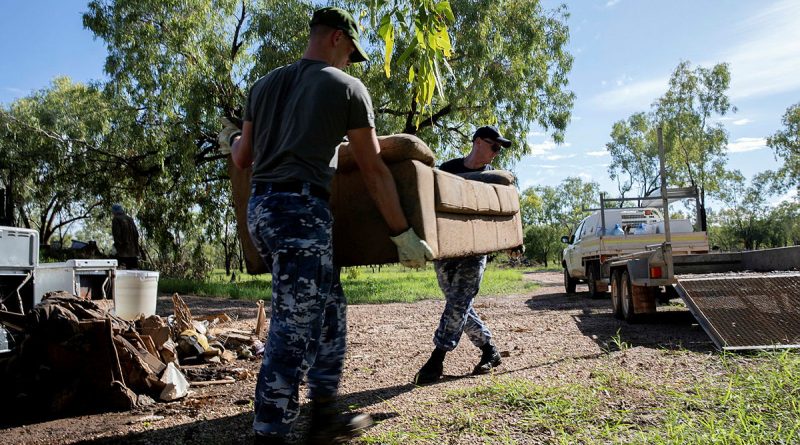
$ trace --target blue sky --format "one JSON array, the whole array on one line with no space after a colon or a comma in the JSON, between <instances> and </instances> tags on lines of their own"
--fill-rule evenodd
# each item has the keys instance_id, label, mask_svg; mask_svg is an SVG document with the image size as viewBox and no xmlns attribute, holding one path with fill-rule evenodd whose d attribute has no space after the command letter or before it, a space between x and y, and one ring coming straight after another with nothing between
<instances>
[{"instance_id":1,"label":"blue sky","mask_svg":"<svg viewBox=\"0 0 800 445\"><path fill-rule=\"evenodd\" d=\"M729 62L733 82L728 95L739 110L722 121L730 134L729 167L741 170L747 177L778 165L770 149L765 146L765 138L781 128L780 118L789 106L800 101L800 2L791 0L766 1L722 0L584 0L568 2L571 39L569 48L575 59L569 86L577 95L572 121L567 130L564 144L556 145L535 127L528 141L534 154L524 158L514 167L523 188L532 185L556 185L569 175L599 182L604 190L614 192L617 186L608 179L607 168L610 159L605 150L612 124L638 111L649 111L651 103L666 91L669 76L682 59L706 67L721 62ZM0 71L0 103L7 103L46 86L56 75L66 75L77 81L101 80L106 51L102 42L94 40L91 33L82 27L81 13L86 10L87 0L0 0L4 10L0 17L0 52L3 67ZM545 0L544 7L551 8L561 2Z\"/></svg>"},{"instance_id":2,"label":"blue sky","mask_svg":"<svg viewBox=\"0 0 800 445\"><path fill-rule=\"evenodd\" d=\"M640 111L649 111L651 103L665 92L670 74L682 60L708 67L721 62L729 62L731 75L730 100L739 110L721 120L729 133L728 158L730 168L739 170L748 178L761 171L778 167L771 150L764 139L781 128L781 118L787 108L800 101L800 2L788 0L781 1L613 0L567 2L571 15L568 21L571 37L569 48L575 59L570 78L571 88L577 95L572 121L567 130L564 145L557 146L540 132L528 138L535 155L525 157L515 168L523 188L532 185L556 185L568 175L599 182L604 190L615 193L617 187L608 177L607 168L610 158L605 149L613 123ZM561 2L546 0L543 5L550 8Z\"/></svg>"}]
</instances>

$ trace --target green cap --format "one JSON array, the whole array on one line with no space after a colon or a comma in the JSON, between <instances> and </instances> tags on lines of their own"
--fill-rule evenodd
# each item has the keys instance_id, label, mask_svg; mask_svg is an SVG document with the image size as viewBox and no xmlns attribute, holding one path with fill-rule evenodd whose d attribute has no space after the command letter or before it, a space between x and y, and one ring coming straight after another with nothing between
<instances>
[{"instance_id":1,"label":"green cap","mask_svg":"<svg viewBox=\"0 0 800 445\"><path fill-rule=\"evenodd\" d=\"M358 27L352 16L346 11L340 8L334 7L325 7L315 11L310 22L310 26L321 24L326 26L344 31L347 36L351 38L356 49L350 56L351 63L359 63L367 60L367 55L361 47L359 41L359 36Z\"/></svg>"}]
</instances>

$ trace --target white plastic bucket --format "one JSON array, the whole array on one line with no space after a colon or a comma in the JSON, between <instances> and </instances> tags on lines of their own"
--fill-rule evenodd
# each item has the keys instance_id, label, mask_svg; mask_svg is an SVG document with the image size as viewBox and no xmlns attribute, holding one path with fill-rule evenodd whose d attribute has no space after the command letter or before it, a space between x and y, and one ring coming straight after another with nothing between
<instances>
[{"instance_id":1,"label":"white plastic bucket","mask_svg":"<svg viewBox=\"0 0 800 445\"><path fill-rule=\"evenodd\" d=\"M114 282L115 315L127 320L135 320L141 315L148 316L155 315L157 296L157 288L159 273L154 271L130 270L117 270Z\"/></svg>"}]
</instances>

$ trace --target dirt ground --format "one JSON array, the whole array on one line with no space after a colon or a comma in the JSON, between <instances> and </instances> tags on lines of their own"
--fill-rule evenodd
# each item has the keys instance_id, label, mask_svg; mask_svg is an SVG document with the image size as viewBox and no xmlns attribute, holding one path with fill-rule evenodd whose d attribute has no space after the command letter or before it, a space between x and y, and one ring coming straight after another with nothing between
<instances>
[{"instance_id":1,"label":"dirt ground","mask_svg":"<svg viewBox=\"0 0 800 445\"><path fill-rule=\"evenodd\" d=\"M590 381L590 372L611 356L615 363L650 381L666 378L692 381L714 372L717 362L713 344L687 311L677 307L668 307L647 324L629 325L612 318L609 300L592 300L587 297L585 286L579 286L577 295L564 294L560 272L528 273L525 278L540 283L540 287L528 294L499 297L481 297L475 302L476 309L489 326L504 357L496 375L527 379L539 383ZM371 413L378 422L368 435L399 428L422 411L443 406L445 392L461 387L475 385L491 377L469 375L479 356L479 351L464 337L459 347L445 358L445 377L440 383L417 388L410 382L418 368L424 363L433 347L431 338L443 306L443 301L425 301L411 304L357 305L348 308L348 353L341 390L343 404ZM172 443L205 445L251 443L252 402L255 377L231 384L193 388L188 398L172 403L153 403L130 412L82 416L0 429L3 444L100 444L123 443L152 444ZM186 300L195 315L225 312L238 319L236 327L252 329L256 315L254 303L186 296ZM260 361L254 360L225 365L229 368L244 368L256 375ZM631 348L615 354L611 339L619 331L621 337ZM167 315L171 308L170 297L159 298L159 315ZM298 424L298 432L304 428L304 414ZM467 441L454 440L447 443L472 443Z\"/></svg>"}]
</instances>

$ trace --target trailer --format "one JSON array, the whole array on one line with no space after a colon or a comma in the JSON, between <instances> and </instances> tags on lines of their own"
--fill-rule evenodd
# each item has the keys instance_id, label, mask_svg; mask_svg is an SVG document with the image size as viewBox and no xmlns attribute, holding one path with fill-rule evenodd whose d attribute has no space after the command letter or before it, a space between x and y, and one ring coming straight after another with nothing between
<instances>
[{"instance_id":1,"label":"trailer","mask_svg":"<svg viewBox=\"0 0 800 445\"><path fill-rule=\"evenodd\" d=\"M642 321L657 311L657 303L679 297L719 349L736 351L741 350L787 348L800 348L800 246L740 252L722 253L686 249L686 240L671 232L670 218L663 218L663 238L635 252L620 250L616 255L607 246L625 244L619 241L606 243L606 248L595 258L585 257L590 289L598 292L610 287L612 312L615 317L630 322ZM691 196L696 192L684 189L667 189L665 181L663 145L659 128L659 141L661 172L661 208L667 216L670 199ZM598 242L602 247L607 231L605 220L605 203L616 199L605 199L601 196L601 222ZM565 265L565 286L570 292L569 272ZM705 230L697 233L698 240L705 239ZM636 238L632 243L641 245L643 238Z\"/></svg>"}]
</instances>

